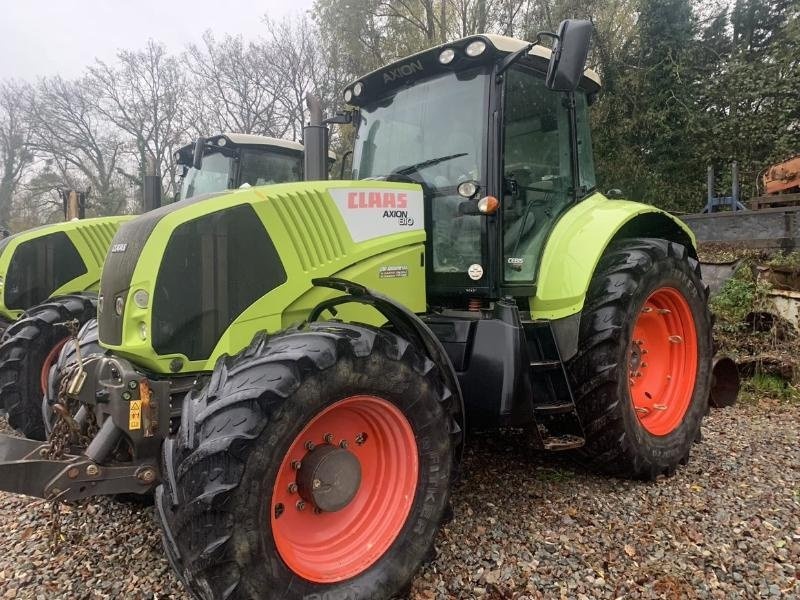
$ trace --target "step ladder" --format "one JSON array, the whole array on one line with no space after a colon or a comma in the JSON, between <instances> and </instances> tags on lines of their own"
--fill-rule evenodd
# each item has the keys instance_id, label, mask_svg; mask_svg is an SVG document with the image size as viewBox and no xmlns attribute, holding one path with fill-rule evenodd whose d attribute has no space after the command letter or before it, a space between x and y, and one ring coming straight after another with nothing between
<instances>
[{"instance_id":1,"label":"step ladder","mask_svg":"<svg viewBox=\"0 0 800 600\"><path fill-rule=\"evenodd\" d=\"M549 321L522 321L528 351L533 410L539 436L543 448L554 451L578 448L584 445L585 437L582 425L577 411L568 377Z\"/></svg>"}]
</instances>

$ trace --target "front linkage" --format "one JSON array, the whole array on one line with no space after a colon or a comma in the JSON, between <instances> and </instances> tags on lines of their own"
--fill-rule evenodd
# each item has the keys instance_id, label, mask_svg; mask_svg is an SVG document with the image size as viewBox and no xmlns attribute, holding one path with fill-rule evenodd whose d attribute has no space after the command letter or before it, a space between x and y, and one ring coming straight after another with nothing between
<instances>
[{"instance_id":1,"label":"front linkage","mask_svg":"<svg viewBox=\"0 0 800 600\"><path fill-rule=\"evenodd\" d=\"M56 420L48 441L44 442L0 434L0 490L56 501L76 500L98 495L149 492L158 482L158 455L161 443L169 430L170 409L169 382L151 381L133 368L127 361L114 357L95 356L74 366L60 383L58 401L52 406ZM130 444L119 445L124 436Z\"/></svg>"}]
</instances>

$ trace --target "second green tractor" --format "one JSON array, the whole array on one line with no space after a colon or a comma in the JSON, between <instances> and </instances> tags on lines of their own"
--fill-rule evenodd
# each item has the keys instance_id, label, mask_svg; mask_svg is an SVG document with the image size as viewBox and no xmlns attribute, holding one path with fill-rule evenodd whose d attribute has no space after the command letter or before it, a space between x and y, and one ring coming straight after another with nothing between
<instances>
[{"instance_id":1,"label":"second green tractor","mask_svg":"<svg viewBox=\"0 0 800 600\"><path fill-rule=\"evenodd\" d=\"M153 492L167 556L189 591L197 598L390 598L405 591L431 548L447 506L470 428L527 427L544 450L573 450L600 471L643 480L670 473L687 460L707 407L711 353L710 316L692 234L679 220L651 206L605 197L596 189L588 114L601 86L596 73L584 69L591 28L587 21L565 21L555 35L555 49L500 36L478 34L410 56L358 79L343 91L353 110L328 121L356 126L352 180L300 182L261 187L173 205L123 224L103 267L98 323L64 349L49 375L46 405L57 413L48 442L4 437L0 443L0 489L67 501L98 494ZM305 131L305 177L321 178L327 168L327 127L315 118ZM100 352L88 354L93 335L99 336Z\"/></svg>"}]
</instances>

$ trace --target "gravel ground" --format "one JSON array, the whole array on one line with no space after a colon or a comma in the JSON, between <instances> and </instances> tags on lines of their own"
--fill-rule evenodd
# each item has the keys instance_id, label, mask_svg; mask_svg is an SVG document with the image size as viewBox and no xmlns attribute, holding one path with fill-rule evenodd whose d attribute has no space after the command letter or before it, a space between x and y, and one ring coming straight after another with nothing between
<instances>
[{"instance_id":1,"label":"gravel ground","mask_svg":"<svg viewBox=\"0 0 800 600\"><path fill-rule=\"evenodd\" d=\"M661 598L800 597L800 404L766 401L713 412L704 423L704 441L694 449L690 463L671 478L647 484L594 477L561 457L531 452L519 434L473 439L467 459L465 480L454 493L455 519L443 529L438 541L439 557L423 569L413 584L412 600L436 600L450 598ZM187 598L163 556L152 510L107 499L62 508L64 547L54 556L48 550L49 507L37 501L0 493L0 598Z\"/></svg>"}]
</instances>

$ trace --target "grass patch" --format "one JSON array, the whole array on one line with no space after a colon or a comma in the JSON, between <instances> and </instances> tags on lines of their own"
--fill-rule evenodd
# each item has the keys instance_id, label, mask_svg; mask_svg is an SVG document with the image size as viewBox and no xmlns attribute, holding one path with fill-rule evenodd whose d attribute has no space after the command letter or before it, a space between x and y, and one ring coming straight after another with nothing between
<instances>
[{"instance_id":1,"label":"grass patch","mask_svg":"<svg viewBox=\"0 0 800 600\"><path fill-rule=\"evenodd\" d=\"M717 315L718 325L721 329L732 332L739 329L748 313L766 308L767 304L767 296L771 288L767 284L757 281L751 264L745 261L725 283L717 295L710 300L710 308Z\"/></svg>"},{"instance_id":2,"label":"grass patch","mask_svg":"<svg viewBox=\"0 0 800 600\"><path fill-rule=\"evenodd\" d=\"M746 404L756 404L761 400L767 398L780 400L790 402L800 402L800 390L795 386L778 376L764 373L756 373L753 377L743 380L739 399L740 401Z\"/></svg>"}]
</instances>

